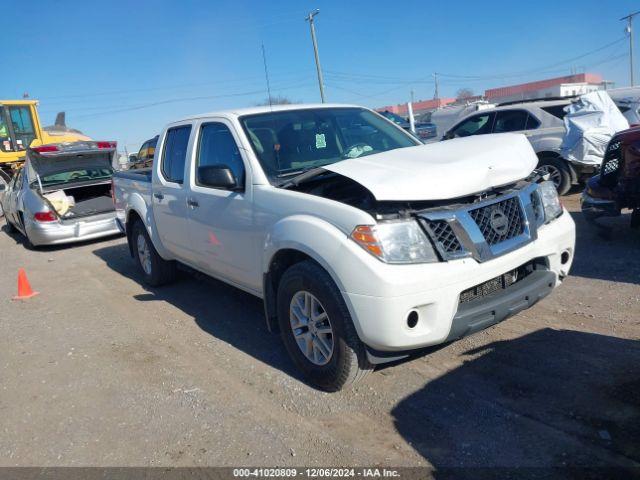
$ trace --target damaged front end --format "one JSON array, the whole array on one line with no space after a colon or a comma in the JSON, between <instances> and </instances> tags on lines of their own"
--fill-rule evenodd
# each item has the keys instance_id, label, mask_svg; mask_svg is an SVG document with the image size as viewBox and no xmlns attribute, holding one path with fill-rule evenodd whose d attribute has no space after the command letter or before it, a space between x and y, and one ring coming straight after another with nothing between
<instances>
[{"instance_id":1,"label":"damaged front end","mask_svg":"<svg viewBox=\"0 0 640 480\"><path fill-rule=\"evenodd\" d=\"M640 128L635 128L618 133L608 145L604 156L600 173L589 180L581 196L582 212L587 220L592 221L598 218L620 216L623 209L633 209L632 220L632 226L640 228Z\"/></svg>"},{"instance_id":2,"label":"damaged front end","mask_svg":"<svg viewBox=\"0 0 640 480\"><path fill-rule=\"evenodd\" d=\"M479 262L484 262L508 253L536 240L538 228L562 214L562 209L552 184L544 181L541 175L535 172L528 178L519 182L459 198L446 200L404 201L378 201L368 189L353 180L339 174L326 171L315 173L312 179L286 187L302 192L341 202L365 211L373 216L379 224L366 231L353 232L352 237L368 251L387 263L414 263L424 261L446 261L469 257ZM390 252L391 248L385 248L386 226L404 222L417 225L424 236L429 239L437 257L432 260L418 247L403 257ZM548 206L549 202L555 202L553 208ZM407 234L416 235L411 228Z\"/></svg>"}]
</instances>

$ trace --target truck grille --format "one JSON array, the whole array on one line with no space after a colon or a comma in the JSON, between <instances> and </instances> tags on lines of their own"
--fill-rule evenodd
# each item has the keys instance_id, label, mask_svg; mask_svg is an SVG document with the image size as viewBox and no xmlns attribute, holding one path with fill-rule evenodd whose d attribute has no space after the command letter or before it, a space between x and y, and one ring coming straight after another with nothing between
<instances>
[{"instance_id":1,"label":"truck grille","mask_svg":"<svg viewBox=\"0 0 640 480\"><path fill-rule=\"evenodd\" d=\"M605 153L601 169L600 183L605 187L612 188L617 184L620 168L621 167L622 153L621 143L619 140L610 142Z\"/></svg>"},{"instance_id":2,"label":"truck grille","mask_svg":"<svg viewBox=\"0 0 640 480\"><path fill-rule=\"evenodd\" d=\"M477 299L488 297L504 290L525 278L535 270L538 265L534 260L506 273L465 290L460 295L459 304L467 303Z\"/></svg>"},{"instance_id":3,"label":"truck grille","mask_svg":"<svg viewBox=\"0 0 640 480\"><path fill-rule=\"evenodd\" d=\"M518 198L512 197L494 204L485 206L469 211L470 215L476 223L481 231L487 243L491 246L515 237L523 233L523 216Z\"/></svg>"},{"instance_id":4,"label":"truck grille","mask_svg":"<svg viewBox=\"0 0 640 480\"><path fill-rule=\"evenodd\" d=\"M434 239L442 251L448 254L453 254L461 252L463 249L461 244L448 222L444 220L426 220L426 223L433 235Z\"/></svg>"}]
</instances>

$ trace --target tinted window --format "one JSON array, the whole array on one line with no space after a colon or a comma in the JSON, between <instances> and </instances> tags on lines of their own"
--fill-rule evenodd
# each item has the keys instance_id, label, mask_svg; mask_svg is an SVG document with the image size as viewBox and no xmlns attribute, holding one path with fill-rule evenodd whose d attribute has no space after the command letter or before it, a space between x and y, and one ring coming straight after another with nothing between
<instances>
[{"instance_id":1,"label":"tinted window","mask_svg":"<svg viewBox=\"0 0 640 480\"><path fill-rule=\"evenodd\" d=\"M476 115L464 121L452 130L452 132L455 137L463 137L491 133L493 120L495 113L486 113L482 114Z\"/></svg>"},{"instance_id":2,"label":"tinted window","mask_svg":"<svg viewBox=\"0 0 640 480\"><path fill-rule=\"evenodd\" d=\"M559 105L543 107L540 108L544 111L562 120L563 120L566 114L566 112L564 112L564 108L568 105L564 104Z\"/></svg>"},{"instance_id":3,"label":"tinted window","mask_svg":"<svg viewBox=\"0 0 640 480\"><path fill-rule=\"evenodd\" d=\"M219 123L210 123L202 126L201 130L196 167L214 165L226 165L231 169L238 181L242 182L244 178L244 165L239 150L231 132L226 125Z\"/></svg>"},{"instance_id":4,"label":"tinted window","mask_svg":"<svg viewBox=\"0 0 640 480\"><path fill-rule=\"evenodd\" d=\"M528 130L537 129L540 125L540 121L536 118L530 114L529 113L527 120L526 129Z\"/></svg>"},{"instance_id":5,"label":"tinted window","mask_svg":"<svg viewBox=\"0 0 640 480\"><path fill-rule=\"evenodd\" d=\"M167 130L164 148L162 163L162 173L167 180L178 183L182 183L184 179L184 173L186 156L188 143L191 130L191 125L187 126L174 128Z\"/></svg>"},{"instance_id":6,"label":"tinted window","mask_svg":"<svg viewBox=\"0 0 640 480\"><path fill-rule=\"evenodd\" d=\"M528 113L522 110L505 110L496 112L496 118L493 132L495 133L512 132L525 130L527 121Z\"/></svg>"}]
</instances>

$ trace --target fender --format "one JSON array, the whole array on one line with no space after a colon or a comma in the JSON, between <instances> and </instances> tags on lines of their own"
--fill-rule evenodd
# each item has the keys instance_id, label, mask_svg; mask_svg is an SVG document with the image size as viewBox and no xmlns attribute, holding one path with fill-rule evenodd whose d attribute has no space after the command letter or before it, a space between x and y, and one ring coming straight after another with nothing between
<instances>
[{"instance_id":1,"label":"fender","mask_svg":"<svg viewBox=\"0 0 640 480\"><path fill-rule=\"evenodd\" d=\"M543 135L537 138L535 134L528 137L528 138L536 154L543 152L552 152L556 153L560 156L562 140L562 137L548 135L550 136Z\"/></svg>"},{"instance_id":2,"label":"fender","mask_svg":"<svg viewBox=\"0 0 640 480\"><path fill-rule=\"evenodd\" d=\"M294 215L285 218L274 224L270 233L265 240L262 271L268 273L273 258L277 252L286 249L297 250L307 255L317 262L327 271L342 292L345 288L332 265L339 265L338 260L340 253L343 249L343 243L349 240L347 234L328 222L309 215Z\"/></svg>"},{"instance_id":3,"label":"fender","mask_svg":"<svg viewBox=\"0 0 640 480\"><path fill-rule=\"evenodd\" d=\"M129 224L131 213L134 212L142 219L148 234L154 247L160 256L166 260L173 260L173 258L163 246L158 233L153 214L152 208L149 208L143 196L138 193L132 193L127 200L126 223L127 237L129 240L130 231Z\"/></svg>"}]
</instances>

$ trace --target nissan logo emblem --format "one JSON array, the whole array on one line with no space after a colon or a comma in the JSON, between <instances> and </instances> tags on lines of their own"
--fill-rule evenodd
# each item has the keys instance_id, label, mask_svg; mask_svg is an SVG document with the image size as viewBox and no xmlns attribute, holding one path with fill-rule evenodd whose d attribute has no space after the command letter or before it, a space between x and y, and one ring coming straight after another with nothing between
<instances>
[{"instance_id":1,"label":"nissan logo emblem","mask_svg":"<svg viewBox=\"0 0 640 480\"><path fill-rule=\"evenodd\" d=\"M490 219L490 225L494 232L501 236L507 233L508 227L508 219L504 212L499 208L495 208L491 210Z\"/></svg>"}]
</instances>

